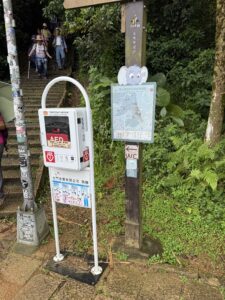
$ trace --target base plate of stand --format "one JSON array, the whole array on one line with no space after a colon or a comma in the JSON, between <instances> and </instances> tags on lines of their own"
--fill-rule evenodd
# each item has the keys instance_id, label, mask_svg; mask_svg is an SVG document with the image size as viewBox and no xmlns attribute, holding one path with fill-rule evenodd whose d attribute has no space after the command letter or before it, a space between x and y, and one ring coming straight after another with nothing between
<instances>
[{"instance_id":1,"label":"base plate of stand","mask_svg":"<svg viewBox=\"0 0 225 300\"><path fill-rule=\"evenodd\" d=\"M65 257L63 261L57 262L56 262L52 259L53 260L47 262L46 267L49 270L56 273L60 274L64 276L67 276L78 281L94 286L97 283L107 267L108 264L106 262L102 261L99 262L99 265L102 269L102 273L98 275L94 275L90 272L94 264L94 261L93 256L79 256L66 252L62 252L62 253Z\"/></svg>"}]
</instances>

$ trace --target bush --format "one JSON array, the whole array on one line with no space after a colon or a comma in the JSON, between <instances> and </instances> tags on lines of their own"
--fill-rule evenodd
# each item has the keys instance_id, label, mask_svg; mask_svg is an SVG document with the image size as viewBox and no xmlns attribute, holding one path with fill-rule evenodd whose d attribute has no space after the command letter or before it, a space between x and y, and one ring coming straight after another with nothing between
<instances>
[{"instance_id":1,"label":"bush","mask_svg":"<svg viewBox=\"0 0 225 300\"><path fill-rule=\"evenodd\" d=\"M225 176L223 170L225 162L225 158L224 151L225 141L223 141L214 149L209 148L198 135L202 136L202 130L204 132L205 124L200 125L199 134L187 132L186 128L181 128L174 124L166 124L166 120L161 120L157 125L157 131L155 135L155 141L153 145L146 146L144 153L144 176L145 180L144 187L144 228L145 232L159 238L163 244L164 250L162 261L175 262L177 255L194 255L202 253L207 253L217 259L221 255L223 241L222 234L225 228L225 201L223 195L225 180ZM194 126L198 126L198 118L196 117Z\"/></svg>"},{"instance_id":2,"label":"bush","mask_svg":"<svg viewBox=\"0 0 225 300\"><path fill-rule=\"evenodd\" d=\"M172 97L176 103L182 104L184 108L188 109L192 109L197 112L201 112L202 117L207 118L208 116L208 111L210 103L212 90L212 80L215 50L209 49L200 52L194 60L189 62L185 67L180 62L175 65L168 74L168 81L170 84L170 88Z\"/></svg>"}]
</instances>

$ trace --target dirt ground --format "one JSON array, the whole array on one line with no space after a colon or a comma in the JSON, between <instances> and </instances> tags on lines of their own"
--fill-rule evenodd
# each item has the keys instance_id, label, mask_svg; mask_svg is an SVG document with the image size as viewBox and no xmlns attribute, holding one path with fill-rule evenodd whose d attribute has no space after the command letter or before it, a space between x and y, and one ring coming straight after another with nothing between
<instances>
[{"instance_id":1,"label":"dirt ground","mask_svg":"<svg viewBox=\"0 0 225 300\"><path fill-rule=\"evenodd\" d=\"M158 264L148 265L147 260L135 260L128 258L120 260L110 247L100 243L100 252L107 262L108 266L96 285L89 285L51 271L45 267L47 263L51 262L55 252L52 224L51 210L47 207L46 211L50 225L50 234L38 249L33 253L15 251L16 235L16 222L12 219L0 219L0 300L23 299L64 299L94 299L98 300L113 299L175 300L216 300L224 299L225 285L225 279L223 266L214 266L206 257L194 258L188 261L186 268ZM91 235L91 225L89 219L89 211L65 206L58 206L58 214L61 249L69 254L60 267L66 266L71 269L77 270L81 273L88 271L89 266L81 254L85 252L91 254L92 250Z\"/></svg>"}]
</instances>

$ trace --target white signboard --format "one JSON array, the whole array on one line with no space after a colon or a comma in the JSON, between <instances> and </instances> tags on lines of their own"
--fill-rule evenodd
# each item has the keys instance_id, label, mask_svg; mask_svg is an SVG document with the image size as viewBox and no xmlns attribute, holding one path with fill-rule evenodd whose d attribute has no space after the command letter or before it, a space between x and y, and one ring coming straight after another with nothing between
<instances>
[{"instance_id":1,"label":"white signboard","mask_svg":"<svg viewBox=\"0 0 225 300\"><path fill-rule=\"evenodd\" d=\"M135 160L139 159L139 146L137 145L126 145L125 148L125 159L137 159Z\"/></svg>"},{"instance_id":2,"label":"white signboard","mask_svg":"<svg viewBox=\"0 0 225 300\"><path fill-rule=\"evenodd\" d=\"M145 83L147 84L135 85L125 85L113 84L111 87L111 96L112 118L112 139L114 140L140 142L153 143L154 137L155 111L156 87L156 83Z\"/></svg>"},{"instance_id":3,"label":"white signboard","mask_svg":"<svg viewBox=\"0 0 225 300\"><path fill-rule=\"evenodd\" d=\"M50 179L51 191L53 200L58 203L76 206L87 208L91 208L90 182L90 173L89 168L78 172L71 170L67 170L56 168L49 168Z\"/></svg>"},{"instance_id":4,"label":"white signboard","mask_svg":"<svg viewBox=\"0 0 225 300\"><path fill-rule=\"evenodd\" d=\"M127 159L126 162L126 173L127 177L137 178L137 159Z\"/></svg>"}]
</instances>

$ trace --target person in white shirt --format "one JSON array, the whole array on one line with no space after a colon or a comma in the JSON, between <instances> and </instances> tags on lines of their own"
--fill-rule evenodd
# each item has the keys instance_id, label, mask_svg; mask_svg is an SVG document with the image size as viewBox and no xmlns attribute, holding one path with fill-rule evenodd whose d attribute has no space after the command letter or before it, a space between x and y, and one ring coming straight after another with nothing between
<instances>
[{"instance_id":1,"label":"person in white shirt","mask_svg":"<svg viewBox=\"0 0 225 300\"><path fill-rule=\"evenodd\" d=\"M43 38L39 35L38 34L36 38L36 42L33 46L28 56L29 56L29 58L34 54L35 54L37 67L38 69L39 77L41 78L42 74L47 80L47 57L52 58L50 54L48 53L47 48L44 44L43 42Z\"/></svg>"},{"instance_id":2,"label":"person in white shirt","mask_svg":"<svg viewBox=\"0 0 225 300\"><path fill-rule=\"evenodd\" d=\"M59 28L56 28L55 35L53 42L54 43L52 43L55 48L56 57L56 61L57 63L58 69L61 69L65 67L65 54L67 51L67 46L65 40L65 38L63 37Z\"/></svg>"}]
</instances>

